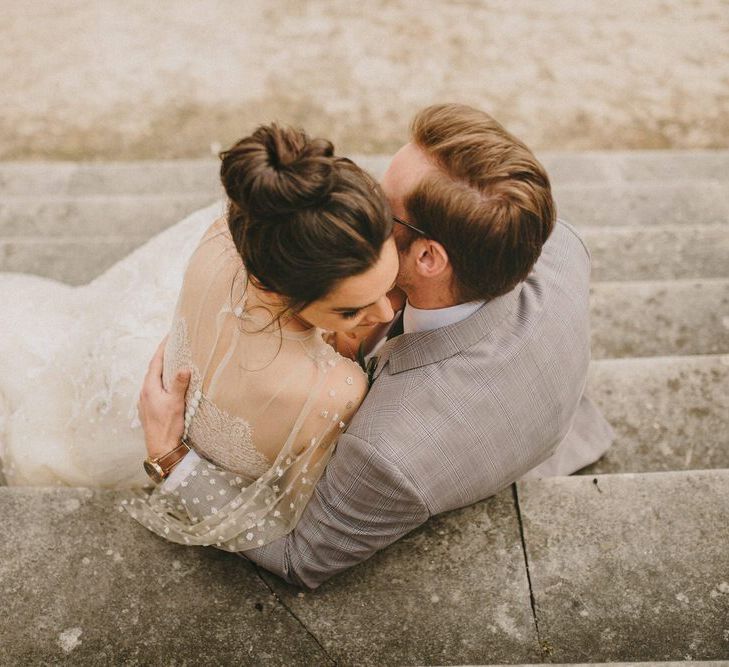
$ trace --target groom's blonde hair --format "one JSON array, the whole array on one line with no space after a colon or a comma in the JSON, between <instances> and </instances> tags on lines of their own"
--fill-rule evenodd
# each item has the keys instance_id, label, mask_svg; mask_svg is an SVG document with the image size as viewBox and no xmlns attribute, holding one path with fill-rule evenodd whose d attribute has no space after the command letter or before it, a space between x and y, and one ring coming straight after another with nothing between
<instances>
[{"instance_id":1,"label":"groom's blonde hair","mask_svg":"<svg viewBox=\"0 0 729 667\"><path fill-rule=\"evenodd\" d=\"M487 113L465 105L443 104L428 107L417 114L412 124L412 139L440 168L424 179L404 201L412 223L445 247L453 267L456 283L454 288L461 301L490 300L510 291L529 274L555 224L555 208L546 171L526 145L507 131Z\"/></svg>"}]
</instances>

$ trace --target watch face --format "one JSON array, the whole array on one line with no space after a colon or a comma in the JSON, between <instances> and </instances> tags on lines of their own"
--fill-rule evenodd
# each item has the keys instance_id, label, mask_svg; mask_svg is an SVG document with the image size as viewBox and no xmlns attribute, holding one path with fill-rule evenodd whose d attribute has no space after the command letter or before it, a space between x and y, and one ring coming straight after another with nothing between
<instances>
[{"instance_id":1,"label":"watch face","mask_svg":"<svg viewBox=\"0 0 729 667\"><path fill-rule=\"evenodd\" d=\"M161 482L164 478L163 471L159 465L148 460L145 460L143 464L144 469L150 478L157 483Z\"/></svg>"}]
</instances>

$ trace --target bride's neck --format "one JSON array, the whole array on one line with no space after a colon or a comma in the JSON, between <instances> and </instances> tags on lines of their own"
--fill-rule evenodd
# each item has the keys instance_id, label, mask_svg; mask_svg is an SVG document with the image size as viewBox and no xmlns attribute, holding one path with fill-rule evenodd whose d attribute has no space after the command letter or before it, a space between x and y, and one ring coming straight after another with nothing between
<instances>
[{"instance_id":1,"label":"bride's neck","mask_svg":"<svg viewBox=\"0 0 729 667\"><path fill-rule=\"evenodd\" d=\"M250 280L247 287L246 302L246 310L259 309L266 312L270 318L271 322L278 320L280 325L283 330L300 332L311 329L312 325L289 311L283 300L278 294L264 290L258 287Z\"/></svg>"}]
</instances>

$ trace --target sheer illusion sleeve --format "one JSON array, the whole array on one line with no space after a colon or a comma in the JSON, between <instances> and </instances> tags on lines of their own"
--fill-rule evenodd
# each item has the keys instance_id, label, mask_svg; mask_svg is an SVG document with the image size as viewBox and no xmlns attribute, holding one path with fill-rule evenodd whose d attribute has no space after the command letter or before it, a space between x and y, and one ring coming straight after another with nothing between
<instances>
[{"instance_id":1,"label":"sheer illusion sleeve","mask_svg":"<svg viewBox=\"0 0 729 667\"><path fill-rule=\"evenodd\" d=\"M163 380L166 387L181 367L192 369L186 400L185 433L200 460L172 491L163 484L149 493L142 491L124 506L132 516L158 535L175 542L193 545L212 545L235 552L266 544L292 531L329 459L338 437L366 394L367 379L356 363L342 357L322 339L322 330L290 331L271 322L271 312L247 290L247 276L223 219L213 225L189 260L165 352Z\"/></svg>"},{"instance_id":2,"label":"sheer illusion sleeve","mask_svg":"<svg viewBox=\"0 0 729 667\"><path fill-rule=\"evenodd\" d=\"M144 493L125 503L127 511L149 529L168 540L189 545L211 545L229 551L241 551L262 546L288 534L296 525L336 446L336 441L365 395L367 386L366 378L343 359L326 374L326 380L313 397L312 408L297 427L296 446L284 447L268 470L253 482L239 474L224 469L202 457L173 490L160 485L148 497Z\"/></svg>"}]
</instances>

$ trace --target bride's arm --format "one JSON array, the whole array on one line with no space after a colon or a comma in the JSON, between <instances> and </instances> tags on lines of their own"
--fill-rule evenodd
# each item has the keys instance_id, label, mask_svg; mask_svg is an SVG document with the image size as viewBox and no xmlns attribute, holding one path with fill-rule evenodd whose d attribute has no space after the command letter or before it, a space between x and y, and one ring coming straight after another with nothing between
<instances>
[{"instance_id":1,"label":"bride's arm","mask_svg":"<svg viewBox=\"0 0 729 667\"><path fill-rule=\"evenodd\" d=\"M335 443L367 391L366 377L348 362L341 361L329 371L310 412L271 467L256 483L261 493L237 476L190 452L148 499L136 501L128 509L133 517L161 536L179 543L214 545L230 551L244 551L277 540L292 530L298 521L329 459ZM160 361L152 361L139 406L146 437L152 451L164 454L177 444L164 445L184 426L169 415L172 400L184 404L184 388L180 387L176 400L162 389ZM236 515L235 526L228 526L223 534L216 527L224 514L230 515L231 507Z\"/></svg>"},{"instance_id":2,"label":"bride's arm","mask_svg":"<svg viewBox=\"0 0 729 667\"><path fill-rule=\"evenodd\" d=\"M180 443L184 432L185 396L190 380L191 374L189 369L180 369L175 376L168 391L163 385L162 379L164 352L167 341L166 336L159 345L149 365L140 393L137 409L144 432L148 457L157 458L173 451Z\"/></svg>"}]
</instances>

